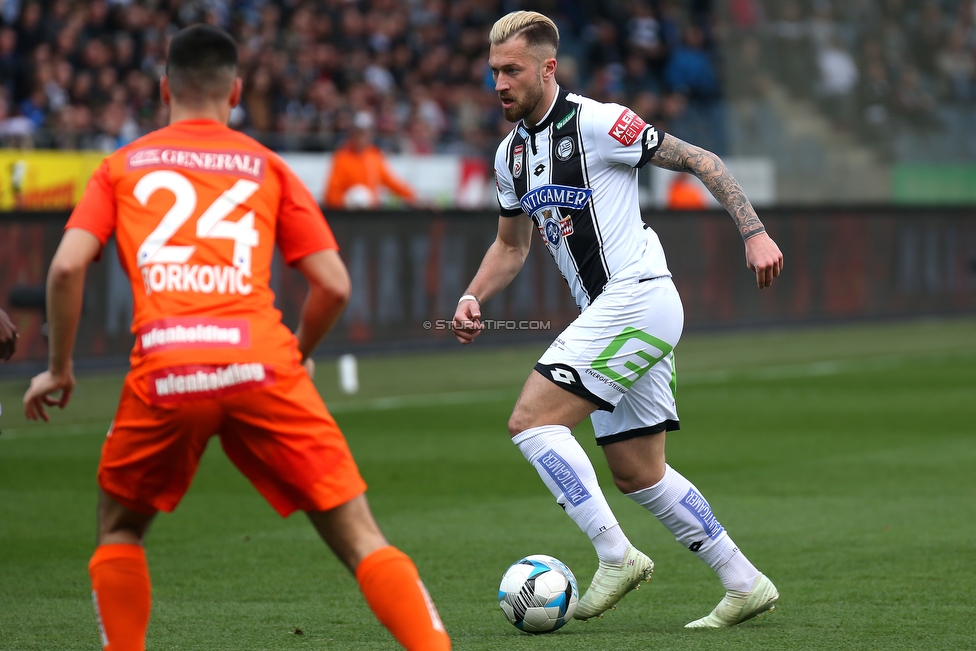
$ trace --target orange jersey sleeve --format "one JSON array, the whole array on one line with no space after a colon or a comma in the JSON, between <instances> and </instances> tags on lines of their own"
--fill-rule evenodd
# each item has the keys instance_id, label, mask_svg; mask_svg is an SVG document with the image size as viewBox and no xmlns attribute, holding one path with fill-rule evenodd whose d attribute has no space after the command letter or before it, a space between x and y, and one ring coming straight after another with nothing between
<instances>
[{"instance_id":1,"label":"orange jersey sleeve","mask_svg":"<svg viewBox=\"0 0 976 651\"><path fill-rule=\"evenodd\" d=\"M289 264L317 250L336 248L335 238L307 189L279 157L248 137L213 121L188 119L154 132L111 154L94 175L67 225L87 229L104 243L114 230L120 263L129 278L134 298L133 331L137 338L131 359L134 371L150 373L161 368L190 364L267 364L270 368L293 364L300 358L294 336L281 322L270 287L271 265L276 241ZM221 382L241 379L235 375Z\"/></svg>"},{"instance_id":2,"label":"orange jersey sleeve","mask_svg":"<svg viewBox=\"0 0 976 651\"><path fill-rule=\"evenodd\" d=\"M104 246L115 230L116 224L116 204L109 176L109 165L107 159L96 169L88 183L81 199L70 216L65 228L81 228L93 234Z\"/></svg>"},{"instance_id":3,"label":"orange jersey sleeve","mask_svg":"<svg viewBox=\"0 0 976 651\"><path fill-rule=\"evenodd\" d=\"M287 264L292 265L303 257L321 250L338 250L334 236L312 194L287 166L281 160L281 177L282 191L277 224L276 241Z\"/></svg>"}]
</instances>

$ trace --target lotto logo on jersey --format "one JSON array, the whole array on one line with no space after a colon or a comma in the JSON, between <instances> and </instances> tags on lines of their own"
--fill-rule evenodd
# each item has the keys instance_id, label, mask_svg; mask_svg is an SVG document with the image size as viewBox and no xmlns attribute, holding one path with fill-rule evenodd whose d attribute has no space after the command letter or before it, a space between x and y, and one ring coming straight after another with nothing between
<instances>
[{"instance_id":1,"label":"lotto logo on jersey","mask_svg":"<svg viewBox=\"0 0 976 651\"><path fill-rule=\"evenodd\" d=\"M199 348L250 348L249 324L246 319L207 318L195 317L171 317L146 323L136 333L137 349L141 354Z\"/></svg>"},{"instance_id":2,"label":"lotto logo on jersey","mask_svg":"<svg viewBox=\"0 0 976 651\"><path fill-rule=\"evenodd\" d=\"M236 151L220 151L189 149L157 148L147 148L131 151L126 158L126 167L128 171L149 167L173 167L241 176L247 176L259 181L263 180L266 166L266 156Z\"/></svg>"},{"instance_id":3,"label":"lotto logo on jersey","mask_svg":"<svg viewBox=\"0 0 976 651\"><path fill-rule=\"evenodd\" d=\"M657 129L652 126L645 132L643 145L646 151L653 151L659 144L660 137Z\"/></svg>"},{"instance_id":4,"label":"lotto logo on jersey","mask_svg":"<svg viewBox=\"0 0 976 651\"><path fill-rule=\"evenodd\" d=\"M615 139L625 146L630 146L636 142L646 124L636 113L629 109L625 109L617 119L615 123L608 133Z\"/></svg>"}]
</instances>

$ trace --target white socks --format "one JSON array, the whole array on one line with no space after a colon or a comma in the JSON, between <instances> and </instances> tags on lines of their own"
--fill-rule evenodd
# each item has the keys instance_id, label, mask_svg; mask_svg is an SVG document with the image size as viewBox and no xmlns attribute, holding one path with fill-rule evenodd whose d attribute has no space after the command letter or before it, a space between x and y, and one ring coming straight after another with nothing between
<instances>
[{"instance_id":1,"label":"white socks","mask_svg":"<svg viewBox=\"0 0 976 651\"><path fill-rule=\"evenodd\" d=\"M630 543L619 526L599 486L592 464L584 451L567 427L559 425L546 425L525 430L512 439L525 457L535 468L557 502L590 539L596 550L599 560L611 563L622 563Z\"/></svg>"},{"instance_id":2,"label":"white socks","mask_svg":"<svg viewBox=\"0 0 976 651\"><path fill-rule=\"evenodd\" d=\"M568 428L560 425L548 425L525 430L512 439L525 457L535 468L557 502L591 540L601 561L621 564L631 543L619 526L600 488L591 462ZM627 495L656 516L681 544L693 552L716 572L726 590L749 592L760 573L739 550L712 513L711 508L694 485L668 465L663 480L652 486Z\"/></svg>"},{"instance_id":3,"label":"white socks","mask_svg":"<svg viewBox=\"0 0 976 651\"><path fill-rule=\"evenodd\" d=\"M739 550L712 513L711 508L694 485L668 465L663 480L652 486L627 495L655 515L676 537L677 541L693 552L717 573L726 590L747 592L752 589L759 572Z\"/></svg>"}]
</instances>

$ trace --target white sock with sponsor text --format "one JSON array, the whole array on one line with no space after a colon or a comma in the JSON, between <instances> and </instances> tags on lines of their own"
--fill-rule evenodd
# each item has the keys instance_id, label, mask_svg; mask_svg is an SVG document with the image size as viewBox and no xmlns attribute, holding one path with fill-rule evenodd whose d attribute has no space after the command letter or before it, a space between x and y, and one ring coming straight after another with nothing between
<instances>
[{"instance_id":1,"label":"white sock with sponsor text","mask_svg":"<svg viewBox=\"0 0 976 651\"><path fill-rule=\"evenodd\" d=\"M622 563L630 542L620 528L599 486L594 469L587 455L567 427L559 425L546 425L525 430L512 439L525 457L535 468L550 491L569 516L590 539L600 560L611 563Z\"/></svg>"},{"instance_id":2,"label":"white sock with sponsor text","mask_svg":"<svg viewBox=\"0 0 976 651\"><path fill-rule=\"evenodd\" d=\"M655 515L680 543L694 553L717 573L726 590L750 591L759 572L739 550L722 526L714 516L708 503L694 485L667 464L664 477L655 485L626 495Z\"/></svg>"}]
</instances>

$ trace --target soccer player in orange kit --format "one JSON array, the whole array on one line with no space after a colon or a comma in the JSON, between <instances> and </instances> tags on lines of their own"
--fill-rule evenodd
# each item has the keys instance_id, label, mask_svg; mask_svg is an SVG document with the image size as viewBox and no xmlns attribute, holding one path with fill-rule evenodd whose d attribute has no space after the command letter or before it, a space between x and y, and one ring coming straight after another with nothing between
<instances>
[{"instance_id":1,"label":"soccer player in orange kit","mask_svg":"<svg viewBox=\"0 0 976 651\"><path fill-rule=\"evenodd\" d=\"M337 556L352 570L372 611L407 650L450 650L450 640L411 559L387 542L374 520L364 494L366 488L344 438L309 379L314 368L308 356L339 316L350 296L349 278L332 233L309 192L275 153L226 126L230 110L241 98L236 46L226 32L198 24L181 31L172 38L160 94L171 110L169 125L111 154L95 173L68 222L47 279L50 346L49 370L34 377L24 399L27 418L48 420L44 406L66 407L74 386L71 357L81 306L85 271L115 232L120 262L130 279L135 300L132 330L137 337L116 415L103 447L99 469L98 544L89 566L103 646L107 651L142 651L150 614L150 580L142 541L157 511L172 511L188 488L210 435L217 434L228 457L282 516L302 509ZM269 284L273 246L308 279L310 289L294 336L281 322Z\"/></svg>"},{"instance_id":2,"label":"soccer player in orange kit","mask_svg":"<svg viewBox=\"0 0 976 651\"><path fill-rule=\"evenodd\" d=\"M393 173L382 150L373 143L374 119L368 111L361 111L355 115L349 137L334 154L332 166L323 194L323 202L326 208L347 209L375 209L380 207L380 190L385 187L400 197L409 205L417 206L417 196L413 188Z\"/></svg>"}]
</instances>

